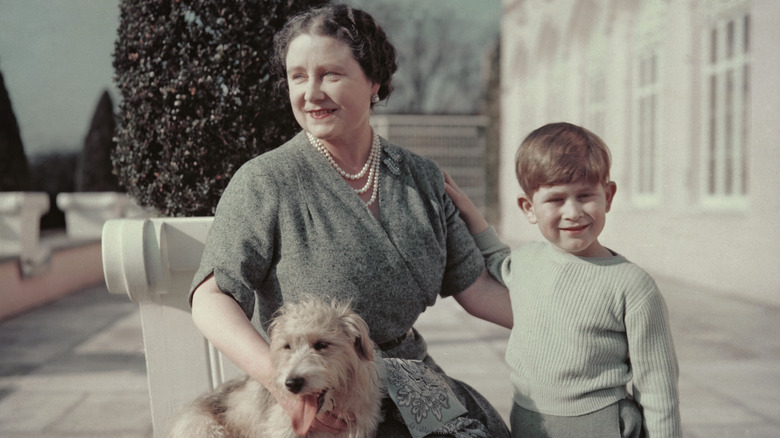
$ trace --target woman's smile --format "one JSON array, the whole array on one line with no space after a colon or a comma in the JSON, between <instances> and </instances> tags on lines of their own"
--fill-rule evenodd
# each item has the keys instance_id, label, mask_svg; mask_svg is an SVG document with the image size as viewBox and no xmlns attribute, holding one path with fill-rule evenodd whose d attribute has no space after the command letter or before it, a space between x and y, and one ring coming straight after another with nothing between
<instances>
[{"instance_id":1,"label":"woman's smile","mask_svg":"<svg viewBox=\"0 0 780 438\"><path fill-rule=\"evenodd\" d=\"M308 115L313 118L316 119L322 119L327 117L336 111L335 109L325 109L321 110L311 110L307 111Z\"/></svg>"}]
</instances>

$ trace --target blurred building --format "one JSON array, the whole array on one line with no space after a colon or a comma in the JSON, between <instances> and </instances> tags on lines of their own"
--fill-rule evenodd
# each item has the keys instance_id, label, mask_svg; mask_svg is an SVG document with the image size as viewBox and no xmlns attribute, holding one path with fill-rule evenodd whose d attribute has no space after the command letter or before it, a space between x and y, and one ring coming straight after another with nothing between
<instances>
[{"instance_id":1,"label":"blurred building","mask_svg":"<svg viewBox=\"0 0 780 438\"><path fill-rule=\"evenodd\" d=\"M769 0L504 0L502 20L502 138L500 176L502 213L499 228L511 243L542 238L535 226L530 226L515 205L519 188L514 173L514 153L527 133L548 122L567 121L592 129L606 141L613 153L612 177L619 189L601 241L658 276L673 277L719 292L737 293L773 305L780 304L780 79L780 1Z\"/></svg>"}]
</instances>

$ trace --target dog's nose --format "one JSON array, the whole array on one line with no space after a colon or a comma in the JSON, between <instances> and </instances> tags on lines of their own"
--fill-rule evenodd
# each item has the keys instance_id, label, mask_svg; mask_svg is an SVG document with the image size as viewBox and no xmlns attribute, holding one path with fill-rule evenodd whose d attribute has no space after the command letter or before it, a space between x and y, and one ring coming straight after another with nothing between
<instances>
[{"instance_id":1,"label":"dog's nose","mask_svg":"<svg viewBox=\"0 0 780 438\"><path fill-rule=\"evenodd\" d=\"M306 381L303 377L289 377L285 382L287 389L294 394L299 393L303 387Z\"/></svg>"}]
</instances>

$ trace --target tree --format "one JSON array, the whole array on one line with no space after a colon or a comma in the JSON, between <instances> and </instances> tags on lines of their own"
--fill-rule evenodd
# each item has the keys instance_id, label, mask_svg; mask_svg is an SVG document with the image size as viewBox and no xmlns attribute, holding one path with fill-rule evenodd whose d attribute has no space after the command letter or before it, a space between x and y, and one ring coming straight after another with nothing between
<instances>
[{"instance_id":1,"label":"tree","mask_svg":"<svg viewBox=\"0 0 780 438\"><path fill-rule=\"evenodd\" d=\"M3 75L0 71L0 191L23 191L29 189L29 169L27 160L24 150L19 128L5 84Z\"/></svg>"},{"instance_id":2,"label":"tree","mask_svg":"<svg viewBox=\"0 0 780 438\"><path fill-rule=\"evenodd\" d=\"M482 73L486 58L486 53L492 46L499 33L500 2L496 0L474 2L470 0L345 0L345 2L371 13L385 30L397 50L398 70L394 76L395 90L388 100L386 106L377 107L378 112L417 114L473 114L478 113L486 95Z\"/></svg>"},{"instance_id":3,"label":"tree","mask_svg":"<svg viewBox=\"0 0 780 438\"><path fill-rule=\"evenodd\" d=\"M399 63L397 95L393 97L398 100L396 107L399 111L406 113L468 113L473 111L482 97L479 79L479 60L475 63L473 59L478 53L455 37L458 29L451 24L458 22L450 9L438 9L418 6L419 13L410 17L401 17L412 32L396 32L399 46ZM398 26L391 20L391 25Z\"/></svg>"},{"instance_id":4,"label":"tree","mask_svg":"<svg viewBox=\"0 0 780 438\"><path fill-rule=\"evenodd\" d=\"M122 191L116 176L112 172L113 168L111 160L111 154L115 147L114 137L116 128L116 124L113 105L109 92L104 90L99 101L91 122L78 163L78 171L76 177L76 190L86 192L115 191Z\"/></svg>"},{"instance_id":5,"label":"tree","mask_svg":"<svg viewBox=\"0 0 780 438\"><path fill-rule=\"evenodd\" d=\"M116 151L113 155L114 168L122 185L143 205L154 207L164 215L187 216L212 215L223 190L238 167L250 158L281 145L299 130L286 97L276 95L271 67L273 36L293 13L328 2L321 0L179 0L122 0L120 4L120 23L113 64L116 71L116 83L122 95L118 118Z\"/></svg>"},{"instance_id":6,"label":"tree","mask_svg":"<svg viewBox=\"0 0 780 438\"><path fill-rule=\"evenodd\" d=\"M65 228L65 214L57 205L56 199L59 193L70 193L76 190L76 179L79 156L79 152L61 152L67 147L58 147L53 149L60 152L50 152L35 155L30 158L30 189L34 191L46 192L50 200L50 207L48 212L41 217L40 229L56 229Z\"/></svg>"}]
</instances>

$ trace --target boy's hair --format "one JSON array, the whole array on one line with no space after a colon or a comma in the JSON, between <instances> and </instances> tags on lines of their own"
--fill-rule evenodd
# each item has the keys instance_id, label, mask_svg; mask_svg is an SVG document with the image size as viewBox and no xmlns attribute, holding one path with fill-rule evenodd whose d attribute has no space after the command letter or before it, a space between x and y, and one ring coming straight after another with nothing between
<instances>
[{"instance_id":1,"label":"boy's hair","mask_svg":"<svg viewBox=\"0 0 780 438\"><path fill-rule=\"evenodd\" d=\"M603 140L587 129L568 123L561 122L544 125L530 133L521 144L516 155L516 175L521 187L527 196L531 196L542 186L573 183L577 182L608 183L611 160L610 152Z\"/></svg>"}]
</instances>

